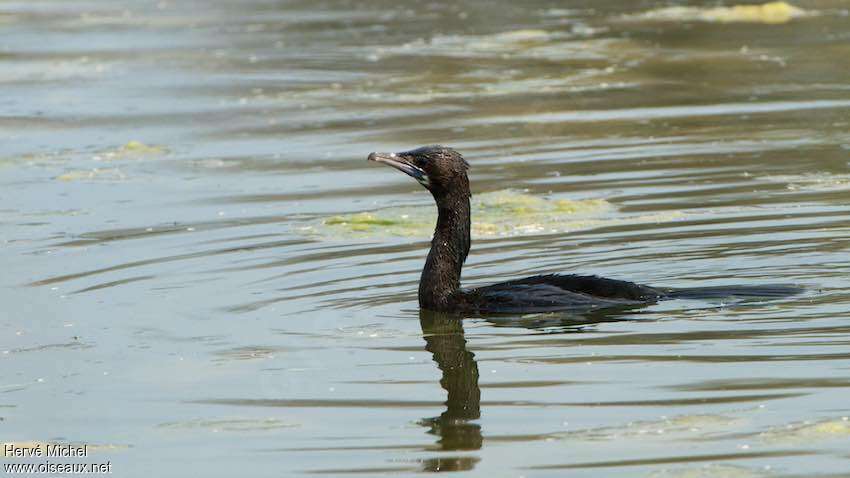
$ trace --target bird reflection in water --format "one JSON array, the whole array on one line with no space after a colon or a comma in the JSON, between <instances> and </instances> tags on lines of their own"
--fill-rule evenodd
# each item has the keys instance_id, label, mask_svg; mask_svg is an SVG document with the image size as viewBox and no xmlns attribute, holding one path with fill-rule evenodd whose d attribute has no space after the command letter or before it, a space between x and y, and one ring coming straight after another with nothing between
<instances>
[{"instance_id":1,"label":"bird reflection in water","mask_svg":"<svg viewBox=\"0 0 850 478\"><path fill-rule=\"evenodd\" d=\"M446 409L440 416L422 419L419 423L429 428L428 433L438 436L436 448L441 451L467 451L480 449L484 443L480 425L474 421L480 418L480 404L479 371L473 353L467 350L462 321L455 316L420 309L420 320L422 331L426 344L426 350L432 353L433 359L442 373L441 386L447 391ZM427 458L422 462L424 471L434 472L471 470L480 459L475 456L461 456Z\"/></svg>"},{"instance_id":2,"label":"bird reflection in water","mask_svg":"<svg viewBox=\"0 0 850 478\"><path fill-rule=\"evenodd\" d=\"M480 398L479 373L474 354L467 350L462 319L456 315L420 309L420 323L427 350L442 373L440 384L447 391L446 409L440 416L422 419L419 423L428 428L428 433L439 437L433 449L446 452L457 452L478 450L482 448L484 440L480 424L475 422L480 418ZM486 320L493 326L520 326L533 330L544 329L561 333L580 333L595 324L627 320L638 307L617 310L589 311L582 314L547 314L519 323L515 320L502 321L497 317L490 317ZM423 471L434 472L461 471L472 470L480 458L470 455L449 456L429 458L422 460Z\"/></svg>"}]
</instances>

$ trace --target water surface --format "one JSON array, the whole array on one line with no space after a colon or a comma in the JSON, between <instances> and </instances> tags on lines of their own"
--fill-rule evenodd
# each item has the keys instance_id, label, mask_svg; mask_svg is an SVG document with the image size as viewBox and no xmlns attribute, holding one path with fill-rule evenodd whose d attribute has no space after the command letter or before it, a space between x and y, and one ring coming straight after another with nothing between
<instances>
[{"instance_id":1,"label":"water surface","mask_svg":"<svg viewBox=\"0 0 850 478\"><path fill-rule=\"evenodd\" d=\"M0 1L0 250L4 272L0 277L0 437L2 441L92 444L89 462L110 461L119 476L229 476L249 470L252 476L410 474L460 470L476 476L844 476L850 469L850 339L850 20L843 0L808 0L756 10L717 9L698 2L497 2L111 1L42 0L30 2ZM430 196L413 181L364 160L372 150L394 151L431 143L451 144L469 159L478 228L464 276L467 286L551 271L589 273L671 287L777 283L801 283L809 292L786 300L736 302L671 301L623 313L586 317L543 315L455 320L418 311L415 294L433 216Z\"/></svg>"}]
</instances>

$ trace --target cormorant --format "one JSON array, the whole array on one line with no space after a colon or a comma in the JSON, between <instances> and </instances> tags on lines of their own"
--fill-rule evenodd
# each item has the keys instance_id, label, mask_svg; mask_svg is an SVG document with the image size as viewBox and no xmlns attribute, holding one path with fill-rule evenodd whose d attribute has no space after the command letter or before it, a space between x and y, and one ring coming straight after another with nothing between
<instances>
[{"instance_id":1,"label":"cormorant","mask_svg":"<svg viewBox=\"0 0 850 478\"><path fill-rule=\"evenodd\" d=\"M783 285L735 286L677 289L647 286L630 282L593 276L566 274L550 274L534 276L471 289L462 289L460 285L461 271L470 249L470 188L467 172L469 165L459 152L449 147L434 145L398 153L370 153L367 160L389 165L412 177L432 193L438 209L438 217L430 251L421 276L418 295L420 307L435 311L476 314L513 313L536 313L552 311L584 310L608 307L623 307L653 303L661 299L676 298L702 299L708 298L752 297L771 298L788 296L800 292L800 287Z\"/></svg>"}]
</instances>

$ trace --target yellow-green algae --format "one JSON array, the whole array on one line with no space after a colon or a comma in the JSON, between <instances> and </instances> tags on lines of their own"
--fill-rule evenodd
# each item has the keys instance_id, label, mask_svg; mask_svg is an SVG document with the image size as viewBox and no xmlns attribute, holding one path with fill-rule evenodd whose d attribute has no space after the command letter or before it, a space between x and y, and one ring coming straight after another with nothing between
<instances>
[{"instance_id":1,"label":"yellow-green algae","mask_svg":"<svg viewBox=\"0 0 850 478\"><path fill-rule=\"evenodd\" d=\"M147 156L159 155L167 153L167 149L161 146L153 145L149 145L136 140L132 140L119 147L107 149L101 151L92 159L101 160L115 160L137 158Z\"/></svg>"},{"instance_id":2,"label":"yellow-green algae","mask_svg":"<svg viewBox=\"0 0 850 478\"><path fill-rule=\"evenodd\" d=\"M164 429L205 429L214 432L236 432L277 430L277 429L298 427L298 424L290 423L274 418L230 418L228 419L199 419L184 421L162 423L158 427Z\"/></svg>"},{"instance_id":3,"label":"yellow-green algae","mask_svg":"<svg viewBox=\"0 0 850 478\"><path fill-rule=\"evenodd\" d=\"M710 463L689 468L679 468L656 470L649 474L647 478L755 478L774 475L765 469L759 470L741 466Z\"/></svg>"},{"instance_id":4,"label":"yellow-green algae","mask_svg":"<svg viewBox=\"0 0 850 478\"><path fill-rule=\"evenodd\" d=\"M764 176L759 179L775 183L787 183L786 188L791 191L830 191L850 189L850 174L833 174L823 172L811 173L792 175L780 175Z\"/></svg>"},{"instance_id":5,"label":"yellow-green algae","mask_svg":"<svg viewBox=\"0 0 850 478\"><path fill-rule=\"evenodd\" d=\"M567 438L597 441L627 439L637 439L645 437L659 436L670 437L668 436L698 437L708 432L726 430L739 424L742 420L732 417L714 414L696 414L661 418L657 420L650 420L629 422L624 425L591 429L585 429L561 433L561 438Z\"/></svg>"},{"instance_id":6,"label":"yellow-green algae","mask_svg":"<svg viewBox=\"0 0 850 478\"><path fill-rule=\"evenodd\" d=\"M377 218L373 214L364 212L348 216L335 216L329 219L325 220L325 224L330 225L350 225L351 227L360 226L364 227L375 226L392 226L401 223L397 220Z\"/></svg>"},{"instance_id":7,"label":"yellow-green algae","mask_svg":"<svg viewBox=\"0 0 850 478\"><path fill-rule=\"evenodd\" d=\"M625 20L672 21L676 22L697 21L715 23L747 23L782 24L798 18L814 15L814 13L789 4L783 1L777 1L754 5L737 5L725 7L689 7L681 6L661 8L638 14L624 16Z\"/></svg>"},{"instance_id":8,"label":"yellow-green algae","mask_svg":"<svg viewBox=\"0 0 850 478\"><path fill-rule=\"evenodd\" d=\"M467 56L518 53L548 42L563 35L542 30L515 30L486 35L436 35L429 39L420 39L399 47L385 47L378 50L378 55L391 54L413 54L417 55L428 54L434 54L452 56Z\"/></svg>"},{"instance_id":9,"label":"yellow-green algae","mask_svg":"<svg viewBox=\"0 0 850 478\"><path fill-rule=\"evenodd\" d=\"M764 441L770 443L808 443L812 441L818 440L841 439L846 440L850 439L850 417L844 417L828 419L818 421L811 421L789 424L785 426L774 428L760 434L760 438Z\"/></svg>"},{"instance_id":10,"label":"yellow-green algae","mask_svg":"<svg viewBox=\"0 0 850 478\"><path fill-rule=\"evenodd\" d=\"M616 209L605 199L570 200L566 199L552 199L514 190L503 190L475 195L471 199L472 217L472 236L478 238L499 237L566 232L613 224L637 222L661 222L680 217L681 213L646 216L618 217L611 214ZM333 216L318 223L301 228L304 233L332 238L396 236L426 238L432 234L436 218L435 207L429 205L385 208L374 211Z\"/></svg>"},{"instance_id":11,"label":"yellow-green algae","mask_svg":"<svg viewBox=\"0 0 850 478\"><path fill-rule=\"evenodd\" d=\"M149 145L136 140L132 140L121 146L100 150L90 158L95 161L118 161L130 159L148 158L165 154L169 151L165 147L154 145ZM89 169L69 170L53 179L67 182L90 181L121 181L128 178L119 168L102 168L96 167Z\"/></svg>"},{"instance_id":12,"label":"yellow-green algae","mask_svg":"<svg viewBox=\"0 0 850 478\"><path fill-rule=\"evenodd\" d=\"M368 58L373 61L378 61L386 57L399 56L440 56L462 58L522 58L586 60L628 57L632 50L640 47L638 43L627 39L597 38L582 38L577 40L573 34L561 31L531 30L512 30L489 35L437 34L427 39L420 39L397 46L385 46L376 48ZM504 75L511 75L507 70Z\"/></svg>"},{"instance_id":13,"label":"yellow-green algae","mask_svg":"<svg viewBox=\"0 0 850 478\"><path fill-rule=\"evenodd\" d=\"M116 168L93 168L89 170L72 170L55 177L56 180L68 182L87 181L120 181L126 179L126 175Z\"/></svg>"}]
</instances>

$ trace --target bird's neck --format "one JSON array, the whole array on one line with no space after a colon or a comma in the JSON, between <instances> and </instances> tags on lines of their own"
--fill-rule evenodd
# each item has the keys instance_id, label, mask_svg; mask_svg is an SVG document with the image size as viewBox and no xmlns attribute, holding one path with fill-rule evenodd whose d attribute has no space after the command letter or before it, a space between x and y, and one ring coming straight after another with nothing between
<instances>
[{"instance_id":1,"label":"bird's neck","mask_svg":"<svg viewBox=\"0 0 850 478\"><path fill-rule=\"evenodd\" d=\"M419 302L421 307L432 310L446 310L450 308L453 296L460 288L461 269L470 249L470 206L468 192L450 200L438 200L438 219L431 247L421 276L419 290Z\"/></svg>"}]
</instances>

